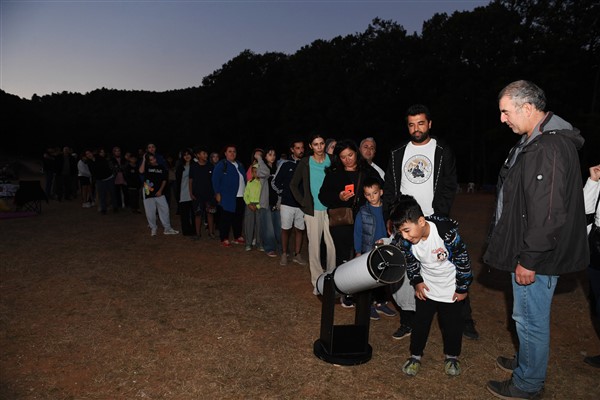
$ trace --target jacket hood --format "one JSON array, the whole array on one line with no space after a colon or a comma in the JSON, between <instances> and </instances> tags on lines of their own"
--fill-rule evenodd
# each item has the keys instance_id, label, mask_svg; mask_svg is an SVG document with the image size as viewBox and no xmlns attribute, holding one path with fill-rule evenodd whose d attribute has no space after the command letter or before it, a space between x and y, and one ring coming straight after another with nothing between
<instances>
[{"instance_id":1,"label":"jacket hood","mask_svg":"<svg viewBox=\"0 0 600 400\"><path fill-rule=\"evenodd\" d=\"M581 135L579 129L573 127L571 124L560 117L551 113L549 113L550 118L543 124L542 129L545 134L553 134L560 135L568 139L573 143L577 150L580 150L585 142L585 139Z\"/></svg>"},{"instance_id":2,"label":"jacket hood","mask_svg":"<svg viewBox=\"0 0 600 400\"><path fill-rule=\"evenodd\" d=\"M438 226L438 230L443 239L445 237L442 235L450 231L458 229L458 222L448 217L440 216L434 214L427 217L426 216L426 220L434 223Z\"/></svg>"},{"instance_id":3,"label":"jacket hood","mask_svg":"<svg viewBox=\"0 0 600 400\"><path fill-rule=\"evenodd\" d=\"M571 141L573 143L577 150L580 150L583 146L585 142L585 139L581 135L579 129L575 128L571 129L573 130L561 130L555 131L556 133L565 137Z\"/></svg>"}]
</instances>

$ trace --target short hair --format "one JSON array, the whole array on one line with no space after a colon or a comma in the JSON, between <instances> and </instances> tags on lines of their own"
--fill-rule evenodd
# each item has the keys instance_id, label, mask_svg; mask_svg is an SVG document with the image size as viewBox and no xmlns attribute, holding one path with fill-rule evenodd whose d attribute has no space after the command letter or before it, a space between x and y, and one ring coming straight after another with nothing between
<instances>
[{"instance_id":1,"label":"short hair","mask_svg":"<svg viewBox=\"0 0 600 400\"><path fill-rule=\"evenodd\" d=\"M542 89L532 82L524 80L518 80L509 84L501 90L498 96L498 102L505 96L512 100L517 107L521 107L523 104L528 103L532 104L538 111L545 111L546 107L546 97L544 92Z\"/></svg>"},{"instance_id":2,"label":"short hair","mask_svg":"<svg viewBox=\"0 0 600 400\"><path fill-rule=\"evenodd\" d=\"M225 154L228 148L234 148L236 151L237 153L237 146L234 144L227 144L223 147L222 152L222 154Z\"/></svg>"},{"instance_id":3,"label":"short hair","mask_svg":"<svg viewBox=\"0 0 600 400\"><path fill-rule=\"evenodd\" d=\"M407 120L409 116L415 116L421 114L425 114L427 120L431 122L431 114L429 110L425 105L419 104L413 104L407 109L406 114L406 118Z\"/></svg>"},{"instance_id":4,"label":"short hair","mask_svg":"<svg viewBox=\"0 0 600 400\"><path fill-rule=\"evenodd\" d=\"M364 138L361 142L360 141L359 148L362 147L362 144L367 141L372 141L375 146L376 146L376 142L374 138L372 137L366 137L368 138Z\"/></svg>"},{"instance_id":5,"label":"short hair","mask_svg":"<svg viewBox=\"0 0 600 400\"><path fill-rule=\"evenodd\" d=\"M382 184L380 180L374 177L367 177L364 181L363 185L363 189L366 188L370 188L376 186L380 189L382 188Z\"/></svg>"},{"instance_id":6,"label":"short hair","mask_svg":"<svg viewBox=\"0 0 600 400\"><path fill-rule=\"evenodd\" d=\"M295 139L292 139L289 145L289 149L293 149L294 148L296 143L302 143L303 145L305 144L303 139L297 138L293 138Z\"/></svg>"},{"instance_id":7,"label":"short hair","mask_svg":"<svg viewBox=\"0 0 600 400\"><path fill-rule=\"evenodd\" d=\"M394 227L398 227L407 222L417 223L420 217L424 217L424 214L418 202L411 195L400 195L396 202L392 205L392 210L390 214L390 219Z\"/></svg>"}]
</instances>

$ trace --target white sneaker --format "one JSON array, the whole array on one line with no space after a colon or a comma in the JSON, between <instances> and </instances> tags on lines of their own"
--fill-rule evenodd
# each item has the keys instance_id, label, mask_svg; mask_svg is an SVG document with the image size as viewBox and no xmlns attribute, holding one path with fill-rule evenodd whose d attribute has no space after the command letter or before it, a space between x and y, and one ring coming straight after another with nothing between
<instances>
[{"instance_id":1,"label":"white sneaker","mask_svg":"<svg viewBox=\"0 0 600 400\"><path fill-rule=\"evenodd\" d=\"M172 229L167 229L169 230L165 230L164 233L166 235L172 235L179 234L179 231Z\"/></svg>"},{"instance_id":2,"label":"white sneaker","mask_svg":"<svg viewBox=\"0 0 600 400\"><path fill-rule=\"evenodd\" d=\"M157 234L156 230L152 230L151 232L151 236L156 236Z\"/></svg>"},{"instance_id":3,"label":"white sneaker","mask_svg":"<svg viewBox=\"0 0 600 400\"><path fill-rule=\"evenodd\" d=\"M82 208L91 208L91 204L88 202L82 204Z\"/></svg>"}]
</instances>

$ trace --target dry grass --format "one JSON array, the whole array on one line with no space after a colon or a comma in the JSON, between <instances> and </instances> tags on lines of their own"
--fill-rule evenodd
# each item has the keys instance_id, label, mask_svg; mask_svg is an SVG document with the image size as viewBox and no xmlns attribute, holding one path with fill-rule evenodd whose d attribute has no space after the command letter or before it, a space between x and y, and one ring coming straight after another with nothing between
<instances>
[{"instance_id":1,"label":"dry grass","mask_svg":"<svg viewBox=\"0 0 600 400\"><path fill-rule=\"evenodd\" d=\"M492 196L460 194L454 210L472 255L477 279L472 289L472 304L482 339L463 342L462 375L454 379L444 375L441 335L434 325L420 374L412 379L401 374L400 365L408 355L409 340L395 341L390 337L398 325L398 318L385 318L371 324L370 337L374 357L366 364L342 368L317 359L311 349L320 332L320 301L312 295L308 268L295 265L280 267L277 260L258 252L246 252L240 247L225 249L205 237L198 243L181 236L150 236L143 216L125 213L101 215L74 202L44 204L41 216L0 221L0 398L5 399L319 399L339 398L358 399L471 399L490 398L485 388L486 380L507 378L506 374L494 366L495 356L514 352L511 334L508 330L507 297L508 280L505 275L481 267L479 257L492 205ZM584 353L600 354L600 344L592 328L586 298L584 273L562 278L559 293L555 296L552 324L552 349L545 398L594 399L600 394L599 372L582 363ZM336 306L336 323L352 323L353 312Z\"/></svg>"}]
</instances>

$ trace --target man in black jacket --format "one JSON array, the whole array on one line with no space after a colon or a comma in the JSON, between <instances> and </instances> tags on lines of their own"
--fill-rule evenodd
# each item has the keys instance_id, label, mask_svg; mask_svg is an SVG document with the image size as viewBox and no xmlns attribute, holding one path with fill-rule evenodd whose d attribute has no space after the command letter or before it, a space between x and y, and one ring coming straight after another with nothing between
<instances>
[{"instance_id":1,"label":"man in black jacket","mask_svg":"<svg viewBox=\"0 0 600 400\"><path fill-rule=\"evenodd\" d=\"M388 216L391 205L400 194L409 194L416 198L422 208L425 215L448 216L457 191L457 178L454 154L450 148L437 138L430 135L430 131L432 124L430 112L424 105L416 104L407 109L406 118L410 140L391 151L387 169L385 175L384 202Z\"/></svg>"},{"instance_id":2,"label":"man in black jacket","mask_svg":"<svg viewBox=\"0 0 600 400\"><path fill-rule=\"evenodd\" d=\"M290 188L290 184L297 166L304 155L304 142L300 140L294 140L290 146L291 160L283 161L278 167L271 184L273 189L281 196L281 205L280 209L281 221L282 253L280 265L285 267L288 263L288 255L287 253L289 241L293 228L295 237L293 261L301 265L307 264L300 254L305 227L304 217L304 213L301 209L299 204L294 197Z\"/></svg>"},{"instance_id":3,"label":"man in black jacket","mask_svg":"<svg viewBox=\"0 0 600 400\"><path fill-rule=\"evenodd\" d=\"M402 194L407 194L413 196L421 207L425 216L434 215L448 217L457 191L457 178L455 160L452 150L440 140L430 135L432 123L430 111L426 106L419 104L410 106L406 113L406 119L410 140L391 151L385 176L384 195L384 217L389 217L390 208L398 197ZM400 314L401 326L392 336L396 339L401 339L410 335L412 330L411 323L414 312L414 293L405 278L402 286L394 295L395 300L402 310ZM468 297L463 308L465 321L464 336L470 339L478 339L479 335L475 328L470 305L470 301Z\"/></svg>"},{"instance_id":4,"label":"man in black jacket","mask_svg":"<svg viewBox=\"0 0 600 400\"><path fill-rule=\"evenodd\" d=\"M584 269L589 261L581 172L577 150L583 146L584 140L577 129L561 118L545 111L546 101L544 91L529 81L516 81L505 87L498 96L501 121L522 138L511 150L499 176L495 223L484 258L485 262L495 268L511 272L514 303L512 315L519 340L519 347L515 358L497 357L497 366L512 373L512 378L502 382L488 381L487 388L494 396L504 399L533 399L542 397L549 355L551 302L559 275Z\"/></svg>"}]
</instances>

